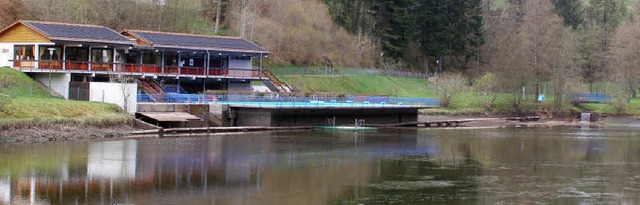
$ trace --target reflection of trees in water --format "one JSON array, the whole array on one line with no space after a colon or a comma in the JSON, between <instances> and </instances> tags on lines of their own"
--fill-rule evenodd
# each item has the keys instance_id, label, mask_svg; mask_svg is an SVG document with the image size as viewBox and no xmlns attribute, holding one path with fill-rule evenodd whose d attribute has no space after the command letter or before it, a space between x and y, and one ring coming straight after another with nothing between
<instances>
[{"instance_id":1,"label":"reflection of trees in water","mask_svg":"<svg viewBox=\"0 0 640 205\"><path fill-rule=\"evenodd\" d=\"M480 175L479 164L470 157L470 146L463 144L451 148L442 146L440 136L429 134L425 135L421 133L416 138L417 132L410 137L411 145L398 146L399 152L395 155L376 158L375 163L375 171L369 183L354 184L338 198L332 200L333 204L355 203L368 204L430 204L436 202L444 204L472 204L477 202L475 181L469 180L469 176ZM449 153L450 159L437 158L443 153Z\"/></svg>"},{"instance_id":2,"label":"reflection of trees in water","mask_svg":"<svg viewBox=\"0 0 640 205\"><path fill-rule=\"evenodd\" d=\"M75 145L42 145L18 146L0 149L0 162L9 166L11 177L6 180L0 176L0 203L3 203L3 186L11 189L13 203L29 199L31 189L36 190L37 199L47 203L142 203L265 204L321 204L347 202L391 202L402 199L408 203L442 202L447 204L492 203L502 201L516 203L545 202L569 203L584 202L601 196L606 201L638 203L640 180L637 173L640 156L640 144L631 137L608 139L623 133L607 133L608 137L571 137L573 130L528 129L524 130L478 130L380 131L376 133L336 133L306 132L267 134L204 138L162 139L127 141L99 142ZM591 195L579 199L581 192ZM614 195L593 195L593 193L618 194ZM98 170L117 170L113 172L102 172Z\"/></svg>"},{"instance_id":3,"label":"reflection of trees in water","mask_svg":"<svg viewBox=\"0 0 640 205\"><path fill-rule=\"evenodd\" d=\"M441 147L447 147L451 150L442 150L437 158L446 161L466 154L451 151L452 147L469 146L469 158L480 162L484 176L476 179L482 189L480 195L494 202L502 201L512 203L560 202L565 203L592 203L598 200L636 204L640 203L639 191L640 183L629 183L627 179L633 179L636 175L640 160L638 141L627 137L622 137L616 132L603 132L596 130L586 133L582 130L566 129L533 129L470 131L436 131L441 135L450 137L442 138Z\"/></svg>"}]
</instances>

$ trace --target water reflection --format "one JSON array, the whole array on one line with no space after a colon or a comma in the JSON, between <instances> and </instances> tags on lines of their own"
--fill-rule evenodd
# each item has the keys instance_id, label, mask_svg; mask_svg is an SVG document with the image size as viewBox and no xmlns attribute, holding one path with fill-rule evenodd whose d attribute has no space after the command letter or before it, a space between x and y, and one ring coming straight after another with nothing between
<instances>
[{"instance_id":1,"label":"water reflection","mask_svg":"<svg viewBox=\"0 0 640 205\"><path fill-rule=\"evenodd\" d=\"M68 144L29 145L0 145L0 204L106 204L121 203L144 204L428 204L517 204L542 203L571 204L587 203L624 204L640 204L640 142L637 131L612 129L519 129L491 130L393 130L368 133L336 132L318 132L264 133L242 135L195 138L129 140Z\"/></svg>"}]
</instances>

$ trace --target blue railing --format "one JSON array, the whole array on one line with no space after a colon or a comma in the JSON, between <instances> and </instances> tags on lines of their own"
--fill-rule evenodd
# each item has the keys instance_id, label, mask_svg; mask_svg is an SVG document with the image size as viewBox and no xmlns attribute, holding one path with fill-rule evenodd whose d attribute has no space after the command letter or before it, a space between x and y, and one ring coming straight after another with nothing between
<instances>
[{"instance_id":1,"label":"blue railing","mask_svg":"<svg viewBox=\"0 0 640 205\"><path fill-rule=\"evenodd\" d=\"M611 101L611 96L607 94L589 94L579 93L575 93L570 95L570 101L576 103L610 103Z\"/></svg>"},{"instance_id":2,"label":"blue railing","mask_svg":"<svg viewBox=\"0 0 640 205\"><path fill-rule=\"evenodd\" d=\"M440 99L434 98L414 98L398 97L376 96L358 96L336 97L301 97L289 96L283 97L276 95L257 96L239 95L210 95L188 94L169 94L155 95L138 94L138 102L153 102L176 103L190 103L213 104L237 104L267 106L273 105L282 106L347 106L412 106L419 106L440 107Z\"/></svg>"}]
</instances>

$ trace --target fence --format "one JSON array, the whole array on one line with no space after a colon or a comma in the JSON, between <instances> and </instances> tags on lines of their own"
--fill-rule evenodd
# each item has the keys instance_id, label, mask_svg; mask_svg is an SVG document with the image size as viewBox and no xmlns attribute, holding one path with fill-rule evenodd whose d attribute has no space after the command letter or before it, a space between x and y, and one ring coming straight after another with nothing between
<instances>
[{"instance_id":1,"label":"fence","mask_svg":"<svg viewBox=\"0 0 640 205\"><path fill-rule=\"evenodd\" d=\"M440 107L440 99L432 98L409 98L378 96L361 96L335 97L295 97L293 96L281 97L277 95L259 96L237 95L210 95L188 94L168 94L154 95L138 94L138 102L155 102L178 103L192 103L215 104L219 103L223 104L262 103L265 105L276 103L288 103L294 106L303 106L310 103L316 105L320 104L330 106L334 105L337 106L346 104L350 105L354 104L367 105L396 105Z\"/></svg>"},{"instance_id":2,"label":"fence","mask_svg":"<svg viewBox=\"0 0 640 205\"><path fill-rule=\"evenodd\" d=\"M305 75L330 76L360 76L383 75L395 77L416 78L426 78L427 74L423 72L422 73L414 72L410 72L390 70L367 69L357 68L339 68L317 67L283 67L279 68L272 69L269 71L279 76L290 75L296 75L301 76Z\"/></svg>"},{"instance_id":3,"label":"fence","mask_svg":"<svg viewBox=\"0 0 640 205\"><path fill-rule=\"evenodd\" d=\"M591 94L577 93L573 93L575 94L571 94L570 99L571 102L578 103L610 103L611 101L611 96L607 94Z\"/></svg>"}]
</instances>

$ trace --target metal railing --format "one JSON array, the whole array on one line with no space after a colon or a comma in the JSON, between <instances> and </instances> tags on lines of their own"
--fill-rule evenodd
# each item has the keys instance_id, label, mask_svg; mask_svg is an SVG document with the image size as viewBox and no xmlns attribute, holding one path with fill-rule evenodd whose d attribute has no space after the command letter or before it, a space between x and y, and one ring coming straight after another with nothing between
<instances>
[{"instance_id":1,"label":"metal railing","mask_svg":"<svg viewBox=\"0 0 640 205\"><path fill-rule=\"evenodd\" d=\"M423 72L413 71L383 70L385 69L359 68L339 68L317 67L282 67L278 68L273 68L269 70L276 75L281 76L289 75L296 76L314 75L319 76L364 76L381 75L397 77L412 78L426 78L427 74Z\"/></svg>"},{"instance_id":2,"label":"metal railing","mask_svg":"<svg viewBox=\"0 0 640 205\"><path fill-rule=\"evenodd\" d=\"M319 106L340 107L349 106L353 107L358 106L362 107L371 106L415 106L440 107L440 99L434 98L417 98L397 97L375 96L359 96L337 97L296 97L292 96L282 97L276 94L263 96L237 95L212 95L190 94L169 94L152 95L142 94L138 94L138 102L152 102L175 103L221 104L238 104L264 106L271 106L275 105L286 106Z\"/></svg>"},{"instance_id":3,"label":"metal railing","mask_svg":"<svg viewBox=\"0 0 640 205\"><path fill-rule=\"evenodd\" d=\"M579 93L575 93L570 95L570 101L576 103L610 103L612 99L610 95L606 94L593 94Z\"/></svg>"}]
</instances>

